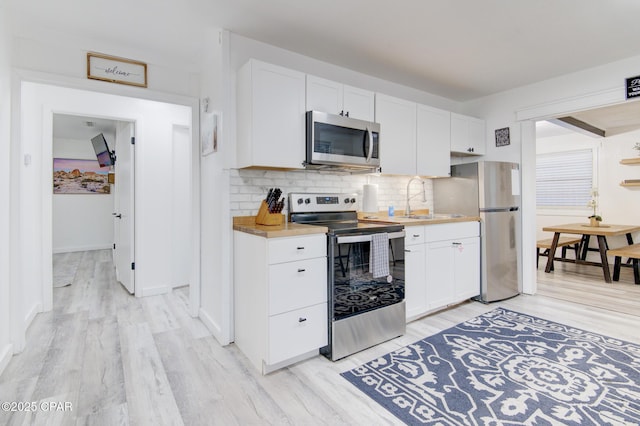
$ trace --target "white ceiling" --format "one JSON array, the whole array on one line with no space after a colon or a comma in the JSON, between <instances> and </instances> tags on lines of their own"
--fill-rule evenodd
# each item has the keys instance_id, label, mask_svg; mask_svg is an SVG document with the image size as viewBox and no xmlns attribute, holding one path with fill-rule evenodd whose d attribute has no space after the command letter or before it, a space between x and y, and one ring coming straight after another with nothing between
<instances>
[{"instance_id":1,"label":"white ceiling","mask_svg":"<svg viewBox=\"0 0 640 426\"><path fill-rule=\"evenodd\" d=\"M147 60L170 57L198 70L205 28L220 28L331 63L459 101L465 101L640 54L637 43L640 38L640 0L544 0L526 1L504 0L325 0L312 2L301 0L113 0L100 2L71 0L8 0L14 33L26 37L66 36L72 41L76 37L125 46L148 54Z\"/></svg>"},{"instance_id":2,"label":"white ceiling","mask_svg":"<svg viewBox=\"0 0 640 426\"><path fill-rule=\"evenodd\" d=\"M291 0L134 0L85 1L71 0L7 0L13 12L14 31L20 34L59 32L145 49L158 55L164 53L193 64L198 63L204 29L208 27L220 28L344 67L413 87L454 100L464 101L625 58L638 55L640 2L633 0L544 0L526 1L504 0L325 0L319 1Z\"/></svg>"}]
</instances>

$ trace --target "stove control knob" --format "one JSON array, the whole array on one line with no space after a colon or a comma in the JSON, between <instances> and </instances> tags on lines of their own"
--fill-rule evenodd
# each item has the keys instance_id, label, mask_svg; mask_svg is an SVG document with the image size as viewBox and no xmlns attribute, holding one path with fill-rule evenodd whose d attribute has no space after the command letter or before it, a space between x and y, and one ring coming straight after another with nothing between
<instances>
[{"instance_id":1,"label":"stove control knob","mask_svg":"<svg viewBox=\"0 0 640 426\"><path fill-rule=\"evenodd\" d=\"M350 200L349 198L345 198L344 201L345 204L347 204L351 201Z\"/></svg>"},{"instance_id":2,"label":"stove control knob","mask_svg":"<svg viewBox=\"0 0 640 426\"><path fill-rule=\"evenodd\" d=\"M350 201L351 203L355 203L356 201L356 199L355 198L351 198Z\"/></svg>"},{"instance_id":3,"label":"stove control knob","mask_svg":"<svg viewBox=\"0 0 640 426\"><path fill-rule=\"evenodd\" d=\"M311 203L311 199L309 198L307 198L304 200L305 204L309 204Z\"/></svg>"},{"instance_id":4,"label":"stove control knob","mask_svg":"<svg viewBox=\"0 0 640 426\"><path fill-rule=\"evenodd\" d=\"M297 200L297 204L301 204L303 203L303 199L302 198L298 198Z\"/></svg>"}]
</instances>

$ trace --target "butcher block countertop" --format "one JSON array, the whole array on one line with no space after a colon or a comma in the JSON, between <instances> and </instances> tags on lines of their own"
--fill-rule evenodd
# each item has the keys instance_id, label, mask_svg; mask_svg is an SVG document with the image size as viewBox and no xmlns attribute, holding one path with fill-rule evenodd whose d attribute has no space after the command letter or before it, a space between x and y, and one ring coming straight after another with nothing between
<instances>
[{"instance_id":1,"label":"butcher block countertop","mask_svg":"<svg viewBox=\"0 0 640 426\"><path fill-rule=\"evenodd\" d=\"M328 232L328 228L324 226L309 225L285 222L281 225L259 225L255 223L255 216L239 216L233 218L233 229L239 231L266 238L272 238L287 237L314 234L324 234Z\"/></svg>"},{"instance_id":2,"label":"butcher block countertop","mask_svg":"<svg viewBox=\"0 0 640 426\"><path fill-rule=\"evenodd\" d=\"M377 213L368 213L358 212L358 220L362 222L383 223L388 223L401 224L406 226L419 225L425 225L449 223L479 221L482 219L478 216L465 216L453 217L446 215L435 214L430 218L420 218L404 217L404 211L396 211L395 216L388 216L387 211L381 211ZM412 211L412 215L419 216L429 216L429 210L416 210Z\"/></svg>"}]
</instances>

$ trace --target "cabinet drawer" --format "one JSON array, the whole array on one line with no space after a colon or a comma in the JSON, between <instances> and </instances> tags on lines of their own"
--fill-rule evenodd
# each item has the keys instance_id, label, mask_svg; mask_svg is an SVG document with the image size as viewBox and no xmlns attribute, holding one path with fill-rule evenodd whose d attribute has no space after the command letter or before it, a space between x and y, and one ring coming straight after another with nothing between
<instances>
[{"instance_id":1,"label":"cabinet drawer","mask_svg":"<svg viewBox=\"0 0 640 426\"><path fill-rule=\"evenodd\" d=\"M269 266L269 315L273 315L320 303L327 301L327 262L326 257L278 264Z\"/></svg>"},{"instance_id":2,"label":"cabinet drawer","mask_svg":"<svg viewBox=\"0 0 640 426\"><path fill-rule=\"evenodd\" d=\"M271 264L281 263L326 256L326 234L319 234L317 235L308 235L296 237L268 239L268 263Z\"/></svg>"},{"instance_id":3,"label":"cabinet drawer","mask_svg":"<svg viewBox=\"0 0 640 426\"><path fill-rule=\"evenodd\" d=\"M446 240L453 240L463 238L474 237L479 236L480 229L479 226L479 222L456 222L458 223L439 224L429 225L425 226L425 238L427 242L430 242Z\"/></svg>"},{"instance_id":4,"label":"cabinet drawer","mask_svg":"<svg viewBox=\"0 0 640 426\"><path fill-rule=\"evenodd\" d=\"M322 347L327 345L328 340L327 309L326 302L313 306L269 317L269 338L267 364L275 364Z\"/></svg>"},{"instance_id":5,"label":"cabinet drawer","mask_svg":"<svg viewBox=\"0 0 640 426\"><path fill-rule=\"evenodd\" d=\"M425 231L424 226L406 226L405 229L405 245L410 245L421 244L425 242Z\"/></svg>"}]
</instances>

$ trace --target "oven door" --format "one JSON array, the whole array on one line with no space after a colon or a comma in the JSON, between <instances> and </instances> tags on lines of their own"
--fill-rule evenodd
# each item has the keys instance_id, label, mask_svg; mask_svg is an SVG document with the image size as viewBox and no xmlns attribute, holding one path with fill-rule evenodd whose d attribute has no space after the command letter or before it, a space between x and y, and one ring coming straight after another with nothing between
<instances>
[{"instance_id":1,"label":"oven door","mask_svg":"<svg viewBox=\"0 0 640 426\"><path fill-rule=\"evenodd\" d=\"M404 262L403 258L405 231L388 233L388 274L378 277L380 270L380 265L372 265L370 261L376 262L377 258L371 258L371 251L373 234L341 235L331 237L329 247L329 281L330 319L336 321L404 301ZM376 270L378 274L373 274L372 269Z\"/></svg>"},{"instance_id":2,"label":"oven door","mask_svg":"<svg viewBox=\"0 0 640 426\"><path fill-rule=\"evenodd\" d=\"M315 111L308 111L306 127L307 131L307 163L312 164L339 165L362 167L376 167L380 165L379 150L379 124Z\"/></svg>"}]
</instances>

